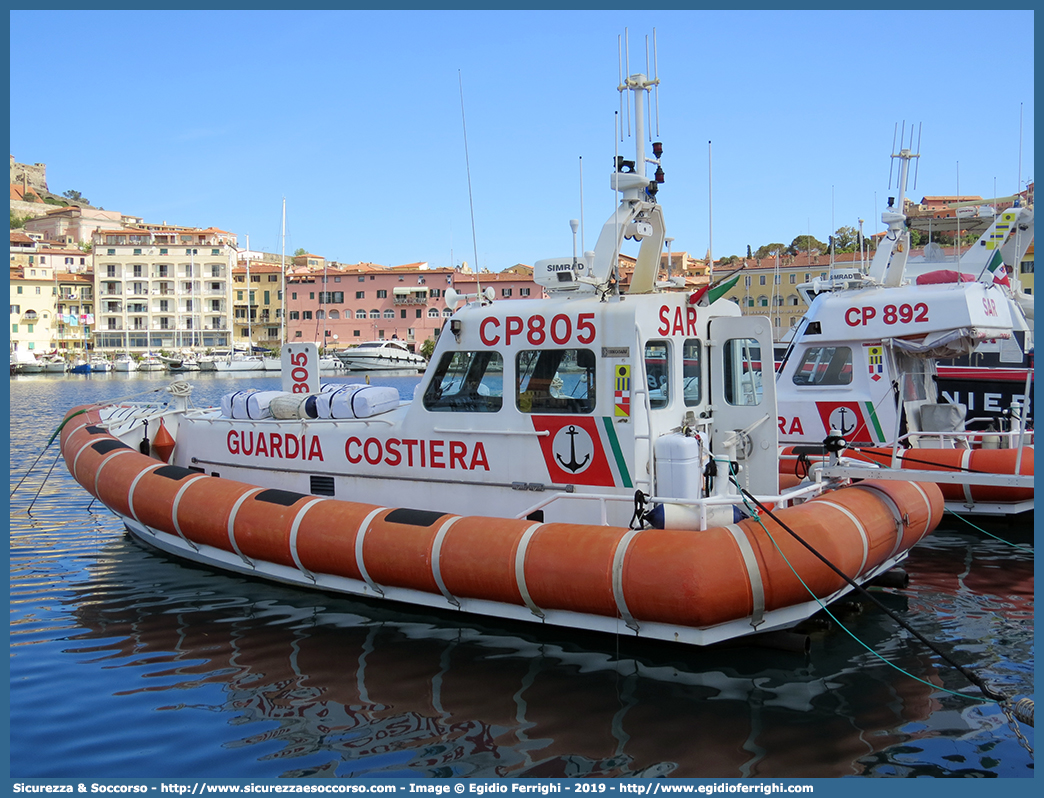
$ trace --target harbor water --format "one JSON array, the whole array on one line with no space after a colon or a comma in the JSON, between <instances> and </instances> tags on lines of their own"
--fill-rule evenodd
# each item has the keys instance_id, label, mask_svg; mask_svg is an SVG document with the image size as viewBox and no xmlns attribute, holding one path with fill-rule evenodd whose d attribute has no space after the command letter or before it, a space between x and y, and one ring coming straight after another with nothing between
<instances>
[{"instance_id":1,"label":"harbor water","mask_svg":"<svg viewBox=\"0 0 1044 798\"><path fill-rule=\"evenodd\" d=\"M701 649L478 619L289 588L184 564L131 539L119 521L72 480L49 439L69 407L140 394L169 384L172 374L25 375L11 378L10 685L10 769L12 778L392 778L609 777L780 778L949 776L954 777L1033 777L1033 758L997 704L983 701L962 675L866 600L843 601L810 626L811 652L738 645ZM1033 696L1033 520L982 525L1009 545L950 515L908 558L909 588L878 590L878 597L954 659L1008 695ZM193 405L216 405L223 394L247 387L277 389L278 375L190 374ZM373 374L371 383L394 385L409 399L420 377ZM1031 747L1034 729L1018 726ZM360 381L341 374L323 381Z\"/></svg>"}]
</instances>

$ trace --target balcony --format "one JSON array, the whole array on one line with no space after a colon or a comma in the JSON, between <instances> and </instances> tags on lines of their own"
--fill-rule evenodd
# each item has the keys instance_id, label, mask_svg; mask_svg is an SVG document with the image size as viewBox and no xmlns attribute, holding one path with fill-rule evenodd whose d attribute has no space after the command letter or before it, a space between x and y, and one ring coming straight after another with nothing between
<instances>
[{"instance_id":1,"label":"balcony","mask_svg":"<svg viewBox=\"0 0 1044 798\"><path fill-rule=\"evenodd\" d=\"M22 315L22 321L27 322L34 322L38 320L38 313L34 310L26 310Z\"/></svg>"}]
</instances>

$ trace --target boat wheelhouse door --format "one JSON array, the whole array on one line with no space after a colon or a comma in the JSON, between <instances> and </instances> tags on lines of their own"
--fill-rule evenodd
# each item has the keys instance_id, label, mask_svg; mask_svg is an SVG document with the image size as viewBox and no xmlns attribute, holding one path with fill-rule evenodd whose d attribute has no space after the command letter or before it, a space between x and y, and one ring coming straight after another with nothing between
<instances>
[{"instance_id":1,"label":"boat wheelhouse door","mask_svg":"<svg viewBox=\"0 0 1044 798\"><path fill-rule=\"evenodd\" d=\"M712 412L712 450L717 458L727 458L740 466L737 482L754 495L775 495L779 488L777 457L778 445L778 429L776 423L776 394L771 329L768 319L760 317L730 317L712 317L709 329L709 381ZM726 477L719 463L718 478Z\"/></svg>"}]
</instances>

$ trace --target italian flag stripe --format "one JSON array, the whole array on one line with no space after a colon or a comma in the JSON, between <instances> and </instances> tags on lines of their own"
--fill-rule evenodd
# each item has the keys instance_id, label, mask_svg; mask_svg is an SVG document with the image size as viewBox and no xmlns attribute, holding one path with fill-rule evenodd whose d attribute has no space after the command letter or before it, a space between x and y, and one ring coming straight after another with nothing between
<instances>
[{"instance_id":1,"label":"italian flag stripe","mask_svg":"<svg viewBox=\"0 0 1044 798\"><path fill-rule=\"evenodd\" d=\"M875 431L881 443L887 442L881 426L880 420L877 415L874 406L872 402L866 401L865 405L867 413L867 417L871 420Z\"/></svg>"},{"instance_id":2,"label":"italian flag stripe","mask_svg":"<svg viewBox=\"0 0 1044 798\"><path fill-rule=\"evenodd\" d=\"M611 417L603 417L603 422L608 440L612 449L617 467L623 487L628 488L633 487L622 451L616 434L614 425Z\"/></svg>"}]
</instances>

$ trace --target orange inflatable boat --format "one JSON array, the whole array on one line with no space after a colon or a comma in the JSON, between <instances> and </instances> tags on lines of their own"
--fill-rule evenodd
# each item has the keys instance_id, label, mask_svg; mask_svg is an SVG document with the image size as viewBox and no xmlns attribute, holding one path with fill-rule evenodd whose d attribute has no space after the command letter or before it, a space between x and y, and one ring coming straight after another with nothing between
<instances>
[{"instance_id":1,"label":"orange inflatable boat","mask_svg":"<svg viewBox=\"0 0 1044 798\"><path fill-rule=\"evenodd\" d=\"M105 430L98 410L71 411L61 432L61 450L71 474L85 489L121 517L134 535L169 553L229 570L303 586L521 620L700 644L791 626L813 613L823 604L852 588L782 528L786 524L854 581L865 582L895 565L942 518L943 498L937 486L911 482L867 481L776 512L780 524L766 515L707 530L637 529L454 514L373 505L256 486L169 464L131 448Z\"/></svg>"}]
</instances>

